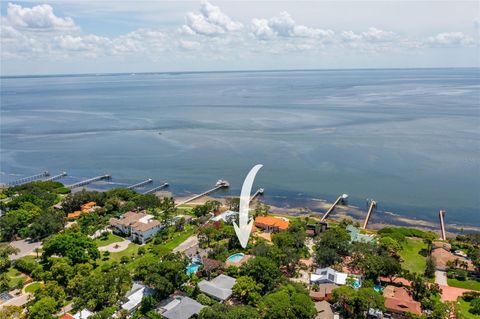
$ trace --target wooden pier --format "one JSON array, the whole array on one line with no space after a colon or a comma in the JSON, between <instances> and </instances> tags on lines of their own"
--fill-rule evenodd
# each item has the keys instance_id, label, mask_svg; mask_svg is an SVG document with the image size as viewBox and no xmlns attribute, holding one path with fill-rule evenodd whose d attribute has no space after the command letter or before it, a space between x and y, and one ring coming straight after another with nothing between
<instances>
[{"instance_id":1,"label":"wooden pier","mask_svg":"<svg viewBox=\"0 0 480 319\"><path fill-rule=\"evenodd\" d=\"M107 180L111 178L111 176L109 175L100 175L102 176L98 176L85 180L69 185L65 186L68 188L72 189L80 187L97 181L103 180Z\"/></svg>"},{"instance_id":2,"label":"wooden pier","mask_svg":"<svg viewBox=\"0 0 480 319\"><path fill-rule=\"evenodd\" d=\"M444 210L440 210L439 215L441 231L441 240L447 240L446 235L444 220L445 211Z\"/></svg>"},{"instance_id":3,"label":"wooden pier","mask_svg":"<svg viewBox=\"0 0 480 319\"><path fill-rule=\"evenodd\" d=\"M141 187L145 185L153 182L153 179L149 178L149 179L143 181L129 186L125 188L130 189L131 189L131 190L136 188Z\"/></svg>"},{"instance_id":4,"label":"wooden pier","mask_svg":"<svg viewBox=\"0 0 480 319\"><path fill-rule=\"evenodd\" d=\"M164 188L169 186L169 183L166 182L161 185L153 188L142 193L145 194L150 194L160 190Z\"/></svg>"},{"instance_id":5,"label":"wooden pier","mask_svg":"<svg viewBox=\"0 0 480 319\"><path fill-rule=\"evenodd\" d=\"M218 180L215 187L204 192L200 194L194 196L177 204L176 203L176 207L190 202L209 194L221 188L227 188L231 185L225 180L220 180L222 179Z\"/></svg>"},{"instance_id":6,"label":"wooden pier","mask_svg":"<svg viewBox=\"0 0 480 319\"><path fill-rule=\"evenodd\" d=\"M373 211L377 206L377 204L375 200L369 200L370 204L369 203L369 207L366 218L365 217L364 223L362 228L365 229L367 228L369 220L370 220L371 215Z\"/></svg>"},{"instance_id":7,"label":"wooden pier","mask_svg":"<svg viewBox=\"0 0 480 319\"><path fill-rule=\"evenodd\" d=\"M53 176L52 176L48 178L44 179L44 181L54 181L60 179L65 176L67 176L67 173L65 172L61 172L63 173Z\"/></svg>"},{"instance_id":8,"label":"wooden pier","mask_svg":"<svg viewBox=\"0 0 480 319\"><path fill-rule=\"evenodd\" d=\"M333 204L327 211L323 216L320 221L322 221L323 222L335 208L338 204L346 204L348 199L348 195L346 194L341 194L343 195L339 196Z\"/></svg>"},{"instance_id":9,"label":"wooden pier","mask_svg":"<svg viewBox=\"0 0 480 319\"><path fill-rule=\"evenodd\" d=\"M50 173L47 171L42 172L42 173L26 177L16 180L6 184L8 186L13 186L25 184L42 178L50 176Z\"/></svg>"},{"instance_id":10,"label":"wooden pier","mask_svg":"<svg viewBox=\"0 0 480 319\"><path fill-rule=\"evenodd\" d=\"M253 195L252 197L251 195L250 202L252 202L257 196L262 195L263 195L264 191L264 189L263 188L259 188Z\"/></svg>"}]
</instances>

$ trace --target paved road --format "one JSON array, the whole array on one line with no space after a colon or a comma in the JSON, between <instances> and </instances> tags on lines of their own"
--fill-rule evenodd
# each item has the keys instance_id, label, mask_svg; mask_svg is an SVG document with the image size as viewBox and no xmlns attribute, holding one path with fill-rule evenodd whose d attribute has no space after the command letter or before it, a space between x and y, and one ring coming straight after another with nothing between
<instances>
[{"instance_id":1,"label":"paved road","mask_svg":"<svg viewBox=\"0 0 480 319\"><path fill-rule=\"evenodd\" d=\"M198 245L198 239L197 235L192 235L179 245L175 248L173 249L173 253L180 252L184 252L189 249L193 247Z\"/></svg>"},{"instance_id":2,"label":"paved road","mask_svg":"<svg viewBox=\"0 0 480 319\"><path fill-rule=\"evenodd\" d=\"M438 285L443 286L448 286L447 280L447 276L445 271L442 271L439 270L435 271L435 281Z\"/></svg>"},{"instance_id":3,"label":"paved road","mask_svg":"<svg viewBox=\"0 0 480 319\"><path fill-rule=\"evenodd\" d=\"M19 249L20 251L18 254L14 255L10 255L9 258L11 260L15 260L28 255L35 254L34 250L36 249L34 248L41 248L42 245L41 242L29 242L28 240L24 239L25 240L14 241L9 244L14 247Z\"/></svg>"}]
</instances>

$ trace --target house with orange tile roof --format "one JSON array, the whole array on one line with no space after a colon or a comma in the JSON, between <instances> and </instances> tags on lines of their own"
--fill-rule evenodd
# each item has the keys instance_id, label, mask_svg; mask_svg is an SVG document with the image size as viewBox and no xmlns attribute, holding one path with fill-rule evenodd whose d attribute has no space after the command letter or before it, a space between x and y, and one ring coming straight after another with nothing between
<instances>
[{"instance_id":1,"label":"house with orange tile roof","mask_svg":"<svg viewBox=\"0 0 480 319\"><path fill-rule=\"evenodd\" d=\"M383 294L385 301L385 308L390 312L394 314L403 315L409 313L416 315L421 315L422 313L421 306L420 302L415 301L410 294L406 288L393 286L388 286L384 288Z\"/></svg>"},{"instance_id":2,"label":"house with orange tile roof","mask_svg":"<svg viewBox=\"0 0 480 319\"><path fill-rule=\"evenodd\" d=\"M267 216L258 216L255 220L255 226L268 232L274 232L283 231L287 230L289 226L289 222L288 219L280 218L281 217Z\"/></svg>"},{"instance_id":3,"label":"house with orange tile roof","mask_svg":"<svg viewBox=\"0 0 480 319\"><path fill-rule=\"evenodd\" d=\"M79 216L83 214L87 214L92 212L96 210L100 206L96 206L96 202L89 202L82 205L81 206L81 210L78 210L71 213L67 214L67 218L70 219L75 219L79 217Z\"/></svg>"},{"instance_id":4,"label":"house with orange tile roof","mask_svg":"<svg viewBox=\"0 0 480 319\"><path fill-rule=\"evenodd\" d=\"M68 313L66 313L60 317L58 318L61 319L75 319L73 316Z\"/></svg>"}]
</instances>

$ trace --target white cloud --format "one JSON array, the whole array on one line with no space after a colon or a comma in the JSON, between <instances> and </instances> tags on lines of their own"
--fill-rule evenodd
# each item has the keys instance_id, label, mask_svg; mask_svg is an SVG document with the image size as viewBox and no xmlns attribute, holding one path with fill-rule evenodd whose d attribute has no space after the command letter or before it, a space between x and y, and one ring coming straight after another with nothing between
<instances>
[{"instance_id":1,"label":"white cloud","mask_svg":"<svg viewBox=\"0 0 480 319\"><path fill-rule=\"evenodd\" d=\"M398 39L399 38L394 32L382 30L371 26L368 30L360 33L356 33L352 31L343 31L341 34L341 40L345 42L360 42L371 43L390 42Z\"/></svg>"},{"instance_id":2,"label":"white cloud","mask_svg":"<svg viewBox=\"0 0 480 319\"><path fill-rule=\"evenodd\" d=\"M294 38L296 37L301 38L316 38L325 40L329 40L333 38L334 34L333 30L326 30L299 25L295 22L288 12L281 12L279 16L268 19L252 19L251 26L252 32L255 37L262 40L266 40L279 37Z\"/></svg>"},{"instance_id":3,"label":"white cloud","mask_svg":"<svg viewBox=\"0 0 480 319\"><path fill-rule=\"evenodd\" d=\"M6 20L9 25L16 28L34 31L46 31L59 30L76 29L77 27L72 18L68 17L64 18L58 17L53 13L53 8L47 4L37 5L31 8L25 8L19 5L8 3Z\"/></svg>"},{"instance_id":4,"label":"white cloud","mask_svg":"<svg viewBox=\"0 0 480 319\"><path fill-rule=\"evenodd\" d=\"M207 1L202 1L200 7L200 13L189 12L186 16L186 24L182 26L182 30L186 33L191 35L198 34L202 35L213 36L241 30L244 26L239 22L233 21L230 17L223 13L220 8L211 4Z\"/></svg>"},{"instance_id":5,"label":"white cloud","mask_svg":"<svg viewBox=\"0 0 480 319\"><path fill-rule=\"evenodd\" d=\"M440 33L427 39L426 43L432 46L442 46L446 47L455 46L471 46L475 44L473 37L467 35L461 32L443 32L445 33Z\"/></svg>"}]
</instances>

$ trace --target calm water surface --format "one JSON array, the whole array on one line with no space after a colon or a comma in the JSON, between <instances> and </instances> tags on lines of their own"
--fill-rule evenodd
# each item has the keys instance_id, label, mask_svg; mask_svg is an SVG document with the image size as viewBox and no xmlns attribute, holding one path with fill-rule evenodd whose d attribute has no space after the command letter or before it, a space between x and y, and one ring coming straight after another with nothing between
<instances>
[{"instance_id":1,"label":"calm water surface","mask_svg":"<svg viewBox=\"0 0 480 319\"><path fill-rule=\"evenodd\" d=\"M266 199L272 203L308 206L315 199L333 200L341 193L350 194L350 204L365 207L365 198L376 198L380 210L393 212L409 217L436 220L439 208L447 209L449 221L480 226L480 69L432 69L428 70L371 70L153 74L1 78L1 181L7 181L47 169L53 174L65 170L72 176L62 181L67 182L106 173L113 175L112 186L126 185L150 177L158 184L164 180L170 182L172 191L179 195L208 189L221 177L232 183L231 192L238 195L244 176L255 163L265 164L256 179L257 185L266 188Z\"/></svg>"}]
</instances>

